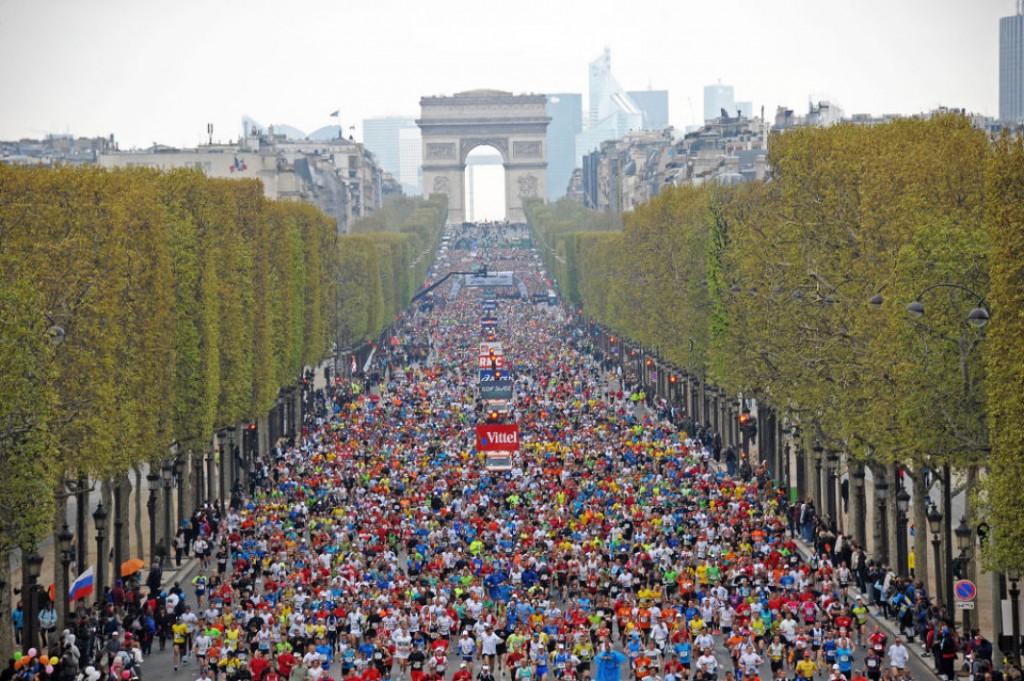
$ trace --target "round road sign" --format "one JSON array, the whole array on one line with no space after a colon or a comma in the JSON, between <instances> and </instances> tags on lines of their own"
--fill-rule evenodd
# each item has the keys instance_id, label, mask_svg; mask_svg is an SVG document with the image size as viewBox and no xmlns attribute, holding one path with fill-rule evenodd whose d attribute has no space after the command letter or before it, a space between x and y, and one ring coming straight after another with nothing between
<instances>
[{"instance_id":1,"label":"round road sign","mask_svg":"<svg viewBox=\"0 0 1024 681\"><path fill-rule=\"evenodd\" d=\"M956 600L963 602L973 601L978 593L975 584L969 580L958 580L954 585L954 593Z\"/></svg>"}]
</instances>

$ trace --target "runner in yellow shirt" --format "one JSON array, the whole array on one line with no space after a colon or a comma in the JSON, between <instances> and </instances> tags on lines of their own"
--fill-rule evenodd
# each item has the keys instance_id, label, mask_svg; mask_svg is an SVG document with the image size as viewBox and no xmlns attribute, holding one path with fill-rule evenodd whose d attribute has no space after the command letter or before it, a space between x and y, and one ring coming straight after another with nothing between
<instances>
[{"instance_id":1,"label":"runner in yellow shirt","mask_svg":"<svg viewBox=\"0 0 1024 681\"><path fill-rule=\"evenodd\" d=\"M802 659L795 664L796 678L806 680L812 679L819 666L811 659L811 651L805 650L803 659Z\"/></svg>"},{"instance_id":2,"label":"runner in yellow shirt","mask_svg":"<svg viewBox=\"0 0 1024 681\"><path fill-rule=\"evenodd\" d=\"M172 632L174 653L173 658L174 670L177 671L182 658L183 651L188 633L188 628L187 624L183 622L182 617L178 616L175 622L172 626Z\"/></svg>"}]
</instances>

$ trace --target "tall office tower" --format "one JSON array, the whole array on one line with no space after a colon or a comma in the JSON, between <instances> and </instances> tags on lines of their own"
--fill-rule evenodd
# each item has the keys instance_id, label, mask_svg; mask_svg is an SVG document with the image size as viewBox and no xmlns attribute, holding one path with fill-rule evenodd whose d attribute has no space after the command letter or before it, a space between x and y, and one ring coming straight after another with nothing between
<instances>
[{"instance_id":1,"label":"tall office tower","mask_svg":"<svg viewBox=\"0 0 1024 681\"><path fill-rule=\"evenodd\" d=\"M546 112L551 119L546 131L547 151L547 197L549 201L555 201L564 196L575 166L575 149L576 137L582 130L582 95L578 93L559 93L547 95Z\"/></svg>"},{"instance_id":2,"label":"tall office tower","mask_svg":"<svg viewBox=\"0 0 1024 681\"><path fill-rule=\"evenodd\" d=\"M589 116L584 130L577 136L576 149L576 166L581 163L583 155L598 148L603 141L621 139L627 132L642 130L644 116L642 111L617 82L611 73L610 58L610 51L607 47L601 55L589 64Z\"/></svg>"},{"instance_id":3,"label":"tall office tower","mask_svg":"<svg viewBox=\"0 0 1024 681\"><path fill-rule=\"evenodd\" d=\"M382 168L393 175L402 185L403 193L409 196L418 196L421 192L420 170L422 151L420 131L413 118L397 117L385 117L363 120L363 136L365 145L376 157Z\"/></svg>"},{"instance_id":4,"label":"tall office tower","mask_svg":"<svg viewBox=\"0 0 1024 681\"><path fill-rule=\"evenodd\" d=\"M628 91L628 95L642 111L644 120L642 129L652 131L660 131L669 126L669 111L668 90L649 90L639 91Z\"/></svg>"},{"instance_id":5,"label":"tall office tower","mask_svg":"<svg viewBox=\"0 0 1024 681\"><path fill-rule=\"evenodd\" d=\"M734 97L734 86L718 84L708 85L704 87L704 121L711 120L721 117L721 111L725 110L730 118L736 115L736 105Z\"/></svg>"},{"instance_id":6,"label":"tall office tower","mask_svg":"<svg viewBox=\"0 0 1024 681\"><path fill-rule=\"evenodd\" d=\"M1000 19L999 61L999 119L1005 123L1018 123L1024 121L1024 0L1017 0L1017 14Z\"/></svg>"},{"instance_id":7,"label":"tall office tower","mask_svg":"<svg viewBox=\"0 0 1024 681\"><path fill-rule=\"evenodd\" d=\"M408 196L420 196L422 192L422 154L423 150L421 132L416 125L412 127L404 127L399 130L399 173L397 177L403 188L403 193Z\"/></svg>"}]
</instances>

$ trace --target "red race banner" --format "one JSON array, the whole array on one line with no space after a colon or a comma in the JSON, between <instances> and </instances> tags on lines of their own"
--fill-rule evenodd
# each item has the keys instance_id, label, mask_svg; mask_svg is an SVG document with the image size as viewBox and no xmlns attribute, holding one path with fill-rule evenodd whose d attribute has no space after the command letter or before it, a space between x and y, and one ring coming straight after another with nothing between
<instances>
[{"instance_id":1,"label":"red race banner","mask_svg":"<svg viewBox=\"0 0 1024 681\"><path fill-rule=\"evenodd\" d=\"M505 367L504 356L498 355L492 358L488 356L480 356L478 359L478 369L501 369Z\"/></svg>"},{"instance_id":2,"label":"red race banner","mask_svg":"<svg viewBox=\"0 0 1024 681\"><path fill-rule=\"evenodd\" d=\"M476 450L481 451L514 451L519 449L519 429L518 424L507 425L501 424L477 424L476 429Z\"/></svg>"}]
</instances>

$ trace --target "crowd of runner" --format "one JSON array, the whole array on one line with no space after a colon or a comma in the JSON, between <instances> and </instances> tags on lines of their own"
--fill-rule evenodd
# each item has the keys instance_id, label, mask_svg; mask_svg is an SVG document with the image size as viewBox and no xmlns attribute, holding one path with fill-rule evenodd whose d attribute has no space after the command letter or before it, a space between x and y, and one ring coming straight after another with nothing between
<instances>
[{"instance_id":1,"label":"crowd of runner","mask_svg":"<svg viewBox=\"0 0 1024 681\"><path fill-rule=\"evenodd\" d=\"M511 472L488 472L474 446L474 425L485 418L476 391L482 291L464 288L451 300L442 287L429 307L411 309L397 322L372 362L374 377L335 380L328 389L309 393L302 437L274 448L253 473L252 495L237 494L231 508L206 507L190 522L186 546L203 548L199 576L164 592L157 583L135 603L114 604L98 626L107 627L106 648L89 652L85 680L130 678L154 645L174 650L174 671L210 681L471 681L666 681L734 679L910 679L908 642L869 623L869 603L851 589L859 579L830 543L806 560L797 545L802 511L762 468L729 475L715 434L659 407L647 408L615 366L593 354L591 329L559 309L516 297L499 297L497 331L513 370L520 447ZM523 272L531 287L548 286L530 250L490 249L491 269Z\"/></svg>"}]
</instances>

